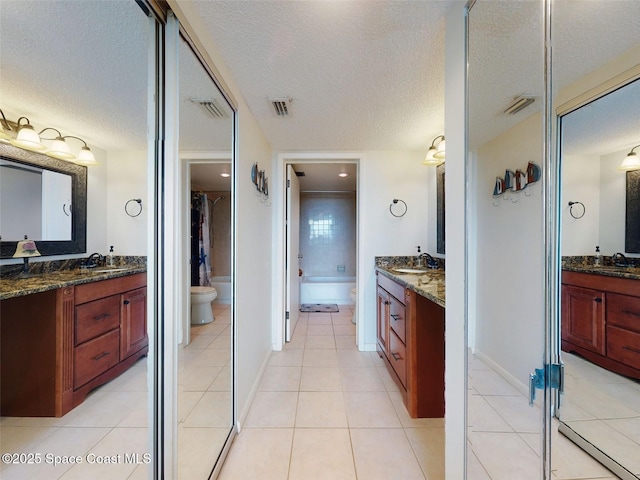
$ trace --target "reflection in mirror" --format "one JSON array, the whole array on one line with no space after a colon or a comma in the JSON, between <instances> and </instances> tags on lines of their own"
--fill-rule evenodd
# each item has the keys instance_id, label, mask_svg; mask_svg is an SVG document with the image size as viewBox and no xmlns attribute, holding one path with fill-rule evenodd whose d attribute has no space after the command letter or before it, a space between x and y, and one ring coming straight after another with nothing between
<instances>
[{"instance_id":1,"label":"reflection in mirror","mask_svg":"<svg viewBox=\"0 0 640 480\"><path fill-rule=\"evenodd\" d=\"M190 293L190 314L182 322L182 340L178 348L178 478L207 478L221 468L220 455L230 442L234 426L233 394L232 275L233 256L232 187L232 145L234 122L234 113L205 68L187 42L181 37L179 53L180 106L179 111L179 155L185 166L187 181L183 182L184 216L191 218L191 231L184 231L184 243L189 249L190 268L186 268L184 291Z\"/></svg>"},{"instance_id":2,"label":"reflection in mirror","mask_svg":"<svg viewBox=\"0 0 640 480\"><path fill-rule=\"evenodd\" d=\"M562 201L562 258L564 267L561 298L562 308L562 359L565 365L565 388L558 416L561 422L560 431L583 447L624 479L640 478L640 461L636 454L640 449L640 355L636 354L640 329L633 313L640 304L640 273L633 267L617 267L612 255L623 251L627 263L640 265L640 256L625 251L625 234L631 226L625 223L626 178L635 172L624 173L619 167L626 154L640 139L640 80L637 80L560 117L562 184L562 197L585 204L585 214L577 219L569 215L567 200ZM594 253L597 244L602 256L598 267ZM604 276L615 273L629 278Z\"/></svg>"},{"instance_id":3,"label":"reflection in mirror","mask_svg":"<svg viewBox=\"0 0 640 480\"><path fill-rule=\"evenodd\" d=\"M72 177L69 175L4 160L0 159L0 232L5 239L19 240L24 238L25 232L29 232L28 237L35 240L71 240L71 213Z\"/></svg>"},{"instance_id":4,"label":"reflection in mirror","mask_svg":"<svg viewBox=\"0 0 640 480\"><path fill-rule=\"evenodd\" d=\"M0 236L2 240L1 258L10 258L15 251L17 241L26 237L36 241L40 252L43 256L84 252L86 241L87 169L85 167L5 144L0 142Z\"/></svg>"},{"instance_id":5,"label":"reflection in mirror","mask_svg":"<svg viewBox=\"0 0 640 480\"><path fill-rule=\"evenodd\" d=\"M436 167L436 179L437 201L437 253L441 254L445 254L445 197L446 199L445 190L445 165L444 163Z\"/></svg>"},{"instance_id":6,"label":"reflection in mirror","mask_svg":"<svg viewBox=\"0 0 640 480\"><path fill-rule=\"evenodd\" d=\"M544 350L544 304L541 262L544 246L541 183L525 184L521 190L508 183L509 172L524 171L530 161L542 166L543 119L540 113L544 91L543 30L543 2L478 1L473 4L468 16L468 171L470 175L467 229L467 243L469 268L468 325L467 476L469 480L508 478L539 480L544 462L540 448L543 429L543 411L540 400L530 407L527 394L529 373L540 366ZM534 97L534 102L511 114L505 111L517 96ZM492 195L498 178L505 184L501 195Z\"/></svg>"},{"instance_id":7,"label":"reflection in mirror","mask_svg":"<svg viewBox=\"0 0 640 480\"><path fill-rule=\"evenodd\" d=\"M128 223L119 198L145 197L148 174L148 139L156 139L154 126L146 121L157 109L146 102L159 97L153 89L155 73L147 62L155 56L156 21L143 10L144 1L84 2L2 2L0 9L0 76L2 111L11 119L27 114L35 128L53 127L86 139L101 163L91 169L0 142L1 156L24 165L36 166L71 178L71 238L37 241L42 266L46 266L34 281L36 286L49 280L47 266L77 262L95 251L105 254L112 242L120 259L133 257L142 263L148 253L145 217ZM153 405L154 351L145 357L147 332L150 346L155 344L154 328L146 324L146 276L140 273L96 282L78 269L53 275L63 288L27 294L2 301L1 394L3 405L12 384L27 392L20 406L46 402L53 392L56 406L54 412L25 411L14 417L3 408L0 423L0 454L19 453L41 461L2 463L0 475L3 479L120 478L151 478L153 467ZM68 225L68 192L64 193L62 203L52 204L54 214L66 217L60 224ZM25 361L7 362L7 356L19 349ZM15 200L2 197L2 207L19 208ZM56 465L44 458L46 454L68 459ZM8 364L17 365L18 376L5 375ZM78 273L83 284L62 284ZM72 254L61 261L48 255ZM11 307L19 321L9 322ZM3 257L10 242L2 241ZM117 464L99 460L119 458ZM153 279L149 279L149 292L154 291Z\"/></svg>"}]
</instances>

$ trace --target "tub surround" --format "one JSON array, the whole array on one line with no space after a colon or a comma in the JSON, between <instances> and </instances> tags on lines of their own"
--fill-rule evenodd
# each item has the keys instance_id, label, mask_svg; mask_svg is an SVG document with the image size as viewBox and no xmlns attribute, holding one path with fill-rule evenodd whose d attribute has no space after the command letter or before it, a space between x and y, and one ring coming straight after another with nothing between
<instances>
[{"instance_id":1,"label":"tub surround","mask_svg":"<svg viewBox=\"0 0 640 480\"><path fill-rule=\"evenodd\" d=\"M108 271L108 267L99 267L88 269L80 267L82 259L76 259L57 261L30 263L30 276L23 278L17 276L21 270L22 265L4 265L0 270L0 300L5 300L11 298L72 286L79 285L146 272L146 257L132 257L123 256L114 258L114 271Z\"/></svg>"}]
</instances>

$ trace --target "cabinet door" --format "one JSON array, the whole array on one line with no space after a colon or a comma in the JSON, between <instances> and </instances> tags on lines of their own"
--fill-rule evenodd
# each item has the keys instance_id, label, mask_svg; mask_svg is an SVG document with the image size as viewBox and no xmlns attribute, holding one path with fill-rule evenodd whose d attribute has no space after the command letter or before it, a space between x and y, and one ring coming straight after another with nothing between
<instances>
[{"instance_id":1,"label":"cabinet door","mask_svg":"<svg viewBox=\"0 0 640 480\"><path fill-rule=\"evenodd\" d=\"M120 351L120 361L125 359L148 345L147 326L146 321L147 317L146 312L146 286L120 295L121 301Z\"/></svg>"},{"instance_id":2,"label":"cabinet door","mask_svg":"<svg viewBox=\"0 0 640 480\"><path fill-rule=\"evenodd\" d=\"M380 349L388 356L389 321L390 295L383 289L377 286L377 341Z\"/></svg>"},{"instance_id":3,"label":"cabinet door","mask_svg":"<svg viewBox=\"0 0 640 480\"><path fill-rule=\"evenodd\" d=\"M605 324L605 310L604 305L605 295L602 291L568 285L562 285L562 340L604 356L605 354L604 330Z\"/></svg>"}]
</instances>

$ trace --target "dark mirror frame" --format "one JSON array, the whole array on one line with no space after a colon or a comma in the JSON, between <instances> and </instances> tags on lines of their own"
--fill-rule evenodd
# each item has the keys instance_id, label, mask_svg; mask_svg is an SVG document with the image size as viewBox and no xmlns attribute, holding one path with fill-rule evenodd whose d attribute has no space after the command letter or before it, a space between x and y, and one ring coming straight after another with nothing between
<instances>
[{"instance_id":1,"label":"dark mirror frame","mask_svg":"<svg viewBox=\"0 0 640 480\"><path fill-rule=\"evenodd\" d=\"M640 170L626 172L626 211L625 234L625 252L630 253L640 253Z\"/></svg>"},{"instance_id":2,"label":"dark mirror frame","mask_svg":"<svg viewBox=\"0 0 640 480\"><path fill-rule=\"evenodd\" d=\"M445 254L445 165L444 163L436 167L437 200L437 254Z\"/></svg>"},{"instance_id":3,"label":"dark mirror frame","mask_svg":"<svg viewBox=\"0 0 640 480\"><path fill-rule=\"evenodd\" d=\"M0 157L6 160L33 166L69 175L72 177L72 241L40 241L36 239L38 251L44 256L82 253L86 253L87 196L87 167L73 163L56 159L40 153L22 149L6 143L0 143ZM12 241L0 241L0 258L4 259L12 257L15 252L17 240Z\"/></svg>"}]
</instances>

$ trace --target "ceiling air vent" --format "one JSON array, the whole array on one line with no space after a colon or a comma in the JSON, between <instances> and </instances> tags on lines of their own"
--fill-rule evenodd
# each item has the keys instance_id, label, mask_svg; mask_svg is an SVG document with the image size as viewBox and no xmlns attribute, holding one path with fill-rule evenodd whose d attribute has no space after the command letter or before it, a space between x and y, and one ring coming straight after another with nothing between
<instances>
[{"instance_id":1,"label":"ceiling air vent","mask_svg":"<svg viewBox=\"0 0 640 480\"><path fill-rule=\"evenodd\" d=\"M504 113L509 115L513 115L517 113L525 108L534 102L536 98L535 96L525 95L521 95L516 97L515 97L509 105L504 111Z\"/></svg>"},{"instance_id":2,"label":"ceiling air vent","mask_svg":"<svg viewBox=\"0 0 640 480\"><path fill-rule=\"evenodd\" d=\"M276 98L269 98L269 102L271 103L273 110L276 116L280 117L284 117L289 116L290 112L290 108L292 101L292 99L288 97L280 97Z\"/></svg>"},{"instance_id":3,"label":"ceiling air vent","mask_svg":"<svg viewBox=\"0 0 640 480\"><path fill-rule=\"evenodd\" d=\"M222 118L226 117L225 110L217 103L216 99L210 98L199 98L191 97L191 102L198 104L205 112L213 118Z\"/></svg>"}]
</instances>

